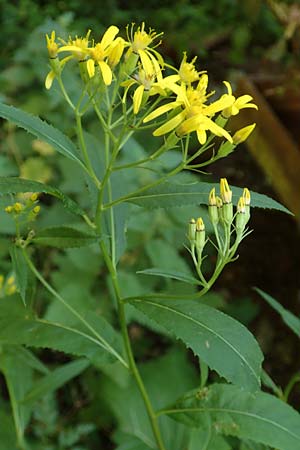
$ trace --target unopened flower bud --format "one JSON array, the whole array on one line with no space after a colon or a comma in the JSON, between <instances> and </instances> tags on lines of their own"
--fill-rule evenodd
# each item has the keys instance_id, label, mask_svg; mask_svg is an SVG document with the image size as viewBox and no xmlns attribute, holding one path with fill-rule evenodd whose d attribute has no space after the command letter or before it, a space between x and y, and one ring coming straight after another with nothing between
<instances>
[{"instance_id":1,"label":"unopened flower bud","mask_svg":"<svg viewBox=\"0 0 300 450\"><path fill-rule=\"evenodd\" d=\"M256 124L254 122L254 124L244 127L237 131L233 136L233 142L236 146L237 145L247 140L247 139L255 128Z\"/></svg>"},{"instance_id":2,"label":"unopened flower bud","mask_svg":"<svg viewBox=\"0 0 300 450\"><path fill-rule=\"evenodd\" d=\"M190 219L188 230L188 238L191 244L191 245L195 245L196 231L196 222L194 218Z\"/></svg>"},{"instance_id":3,"label":"unopened flower bud","mask_svg":"<svg viewBox=\"0 0 300 450\"><path fill-rule=\"evenodd\" d=\"M243 192L243 196L245 205L245 213L247 218L247 222L246 223L249 221L250 217L250 209L251 197L250 192L248 188L244 188Z\"/></svg>"},{"instance_id":4,"label":"unopened flower bud","mask_svg":"<svg viewBox=\"0 0 300 450\"><path fill-rule=\"evenodd\" d=\"M13 206L13 208L14 212L18 214L22 211L23 207L23 206L20 202L16 202Z\"/></svg>"},{"instance_id":5,"label":"unopened flower bud","mask_svg":"<svg viewBox=\"0 0 300 450\"><path fill-rule=\"evenodd\" d=\"M237 211L235 223L236 231L238 239L242 234L245 228L247 222L246 209L245 201L243 196L241 196L238 202L237 207Z\"/></svg>"},{"instance_id":6,"label":"unopened flower bud","mask_svg":"<svg viewBox=\"0 0 300 450\"><path fill-rule=\"evenodd\" d=\"M34 207L32 211L33 211L33 213L37 215L40 211L40 209L41 209L39 205L38 205Z\"/></svg>"},{"instance_id":7,"label":"unopened flower bud","mask_svg":"<svg viewBox=\"0 0 300 450\"><path fill-rule=\"evenodd\" d=\"M223 203L222 214L223 214L223 218L226 224L231 224L233 217L232 193L230 189L226 178L222 178L220 181L220 192Z\"/></svg>"},{"instance_id":8,"label":"unopened flower bud","mask_svg":"<svg viewBox=\"0 0 300 450\"><path fill-rule=\"evenodd\" d=\"M5 208L5 212L7 212L9 214L13 212L13 206L8 206Z\"/></svg>"},{"instance_id":9,"label":"unopened flower bud","mask_svg":"<svg viewBox=\"0 0 300 450\"><path fill-rule=\"evenodd\" d=\"M198 218L196 222L196 244L195 242L198 258L199 259L201 259L202 252L205 245L205 226L203 221L202 218Z\"/></svg>"},{"instance_id":10,"label":"unopened flower bud","mask_svg":"<svg viewBox=\"0 0 300 450\"><path fill-rule=\"evenodd\" d=\"M57 57L58 48L58 44L55 41L55 31L52 31L49 39L48 33L47 35L46 33L46 38L48 53L50 58L53 59Z\"/></svg>"},{"instance_id":11,"label":"unopened flower bud","mask_svg":"<svg viewBox=\"0 0 300 450\"><path fill-rule=\"evenodd\" d=\"M223 203L221 198L217 196L216 197L216 203L218 215L219 220L222 221L223 221Z\"/></svg>"},{"instance_id":12,"label":"unopened flower bud","mask_svg":"<svg viewBox=\"0 0 300 450\"><path fill-rule=\"evenodd\" d=\"M217 225L219 221L219 216L218 212L217 201L215 193L215 188L214 188L210 191L209 198L209 203L208 208L209 216L210 220L213 225Z\"/></svg>"},{"instance_id":13,"label":"unopened flower bud","mask_svg":"<svg viewBox=\"0 0 300 450\"><path fill-rule=\"evenodd\" d=\"M232 191L230 190L229 185L226 178L221 178L220 183L220 192L223 203L231 203L232 199Z\"/></svg>"},{"instance_id":14,"label":"unopened flower bud","mask_svg":"<svg viewBox=\"0 0 300 450\"><path fill-rule=\"evenodd\" d=\"M33 204L36 200L37 202L38 196L38 194L37 193L33 193L32 195L31 193L30 200Z\"/></svg>"}]
</instances>

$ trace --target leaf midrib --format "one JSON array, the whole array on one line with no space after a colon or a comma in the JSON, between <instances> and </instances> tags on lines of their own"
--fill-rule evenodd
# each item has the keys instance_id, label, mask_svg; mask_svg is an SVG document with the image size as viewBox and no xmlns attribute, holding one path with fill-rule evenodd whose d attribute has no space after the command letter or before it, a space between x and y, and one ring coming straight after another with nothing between
<instances>
[{"instance_id":1,"label":"leaf midrib","mask_svg":"<svg viewBox=\"0 0 300 450\"><path fill-rule=\"evenodd\" d=\"M274 421L258 415L257 414L233 409L225 408L180 408L182 409L167 410L163 410L163 414L168 414L166 415L173 414L181 413L198 412L220 412L225 413L236 414L251 417L258 420L268 423L278 428L300 441L300 436L294 433L285 427Z\"/></svg>"},{"instance_id":2,"label":"leaf midrib","mask_svg":"<svg viewBox=\"0 0 300 450\"><path fill-rule=\"evenodd\" d=\"M189 320L195 323L201 327L205 329L211 333L216 336L230 347L239 357L247 366L250 370L258 384L259 386L260 384L260 379L258 375L257 377L255 370L239 351L228 341L224 338L218 333L209 327L187 315L173 308L171 308L165 305L162 305L158 303L147 301L142 302L144 303L151 304L151 305L174 312L188 320Z\"/></svg>"}]
</instances>

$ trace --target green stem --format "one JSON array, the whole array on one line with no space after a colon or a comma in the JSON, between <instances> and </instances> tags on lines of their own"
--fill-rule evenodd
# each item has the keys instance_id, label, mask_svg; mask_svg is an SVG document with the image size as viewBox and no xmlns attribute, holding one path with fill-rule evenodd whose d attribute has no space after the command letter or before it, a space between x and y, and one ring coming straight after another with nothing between
<instances>
[{"instance_id":1,"label":"green stem","mask_svg":"<svg viewBox=\"0 0 300 450\"><path fill-rule=\"evenodd\" d=\"M75 106L69 96L62 81L62 80L61 76L58 76L57 78L60 88L65 99L71 108L71 109L75 111Z\"/></svg>"},{"instance_id":2,"label":"green stem","mask_svg":"<svg viewBox=\"0 0 300 450\"><path fill-rule=\"evenodd\" d=\"M127 201L136 196L149 189L157 186L161 184L171 177L178 173L184 169L185 163L183 162L172 171L167 174L163 177L145 186L144 186L133 192L117 199L104 205L103 204L103 209L107 209L111 207L121 203Z\"/></svg>"},{"instance_id":3,"label":"green stem","mask_svg":"<svg viewBox=\"0 0 300 450\"><path fill-rule=\"evenodd\" d=\"M101 250L111 276L112 281L118 305L118 315L123 339L130 369L135 380L144 402L148 415L153 433L159 450L165 450L160 431L156 415L144 384L138 369L136 365L131 345L126 322L125 305L121 297L116 271L107 253L104 242L102 240L100 243Z\"/></svg>"},{"instance_id":4,"label":"green stem","mask_svg":"<svg viewBox=\"0 0 300 450\"><path fill-rule=\"evenodd\" d=\"M95 183L95 184L99 189L101 185L101 184L96 175L92 166L88 153L83 134L81 115L80 115L77 110L75 116L76 114L77 133L81 148L85 164L91 177Z\"/></svg>"},{"instance_id":5,"label":"green stem","mask_svg":"<svg viewBox=\"0 0 300 450\"><path fill-rule=\"evenodd\" d=\"M298 373L294 375L289 382L284 391L284 393L283 397L284 401L288 402L288 399L291 392L295 385L296 384L300 382L300 377L299 373Z\"/></svg>"}]
</instances>

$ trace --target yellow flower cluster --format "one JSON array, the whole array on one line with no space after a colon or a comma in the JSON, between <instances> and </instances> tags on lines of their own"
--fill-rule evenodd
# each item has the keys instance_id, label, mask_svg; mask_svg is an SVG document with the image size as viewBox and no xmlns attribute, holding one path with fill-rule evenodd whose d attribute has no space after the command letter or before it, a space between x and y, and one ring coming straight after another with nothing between
<instances>
[{"instance_id":1,"label":"yellow flower cluster","mask_svg":"<svg viewBox=\"0 0 300 450\"><path fill-rule=\"evenodd\" d=\"M34 193L33 192L27 200L25 197L23 202L16 202L13 204L5 207L5 211L6 213L14 215L15 218L21 215L26 215L26 221L31 221L35 220L35 219L39 213L41 208L40 207L37 203L38 203L38 194Z\"/></svg>"},{"instance_id":2,"label":"yellow flower cluster","mask_svg":"<svg viewBox=\"0 0 300 450\"><path fill-rule=\"evenodd\" d=\"M213 101L208 101L215 92L207 92L208 84L208 75L203 71L199 72L195 67L196 57L189 62L185 53L178 69L166 64L162 56L156 49L160 42L161 35L150 29L147 33L144 22L140 27L127 27L127 39L118 36L119 28L113 25L106 30L98 43L90 39L90 29L85 37L70 38L67 42L61 39L56 42L54 31L46 37L51 69L46 79L46 89L50 88L55 77L60 77L64 65L71 59L77 60L81 65L81 74L86 73L85 82L97 75L99 83L109 87L115 79L125 89L122 99L125 105L129 90L134 89L133 96L133 113L137 114L152 95L160 96L159 101L165 102L143 118L145 124L167 114L166 120L152 133L156 136L161 136L173 131L180 137L195 132L201 145L207 141L207 132L225 138L228 142L235 144L233 138L216 119L221 115L225 121L231 116L238 114L242 108L258 108L255 104L251 103L252 97L247 94L237 98L232 94L232 87L228 81L224 81L227 91L217 99ZM61 53L68 54L62 60L58 60ZM119 65L118 72L114 69ZM164 76L166 69L169 73Z\"/></svg>"},{"instance_id":3,"label":"yellow flower cluster","mask_svg":"<svg viewBox=\"0 0 300 450\"><path fill-rule=\"evenodd\" d=\"M1 273L0 275L0 297L3 297L13 295L17 290L17 288L14 275L11 275L5 278Z\"/></svg>"}]
</instances>

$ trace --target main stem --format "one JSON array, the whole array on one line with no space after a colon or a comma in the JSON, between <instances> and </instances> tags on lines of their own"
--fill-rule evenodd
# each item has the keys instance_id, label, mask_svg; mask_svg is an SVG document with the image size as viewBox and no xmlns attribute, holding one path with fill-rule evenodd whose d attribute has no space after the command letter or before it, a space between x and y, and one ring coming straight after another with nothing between
<instances>
[{"instance_id":1,"label":"main stem","mask_svg":"<svg viewBox=\"0 0 300 450\"><path fill-rule=\"evenodd\" d=\"M121 328L121 332L123 339L128 360L130 370L134 378L143 399L148 415L153 433L159 450L166 450L163 442L158 424L157 417L152 405L144 384L136 364L133 353L127 327L125 311L125 305L121 296L116 271L106 250L105 245L102 240L100 245L103 256L111 276L115 294L117 299L119 321Z\"/></svg>"},{"instance_id":2,"label":"main stem","mask_svg":"<svg viewBox=\"0 0 300 450\"><path fill-rule=\"evenodd\" d=\"M119 285L116 267L115 252L114 220L113 207L110 207L111 237L110 243L111 245L111 258L108 252L104 240L100 239L100 248L105 262L110 274L115 294L117 299L118 311L118 316L122 335L130 369L144 402L150 422L154 437L159 450L166 450L162 439L156 415L147 392L143 381L136 364L134 357L128 332L125 309L125 305L122 299ZM110 135L106 132L105 145L106 167L106 172L99 190L96 216L95 221L99 235L102 236L102 214L104 210L103 206L104 189L107 188L109 203L112 199L110 176L113 169L113 165L118 152L118 148L114 148L110 157ZM110 126L112 117L109 115L107 123L108 128Z\"/></svg>"}]
</instances>

